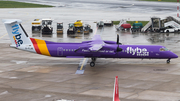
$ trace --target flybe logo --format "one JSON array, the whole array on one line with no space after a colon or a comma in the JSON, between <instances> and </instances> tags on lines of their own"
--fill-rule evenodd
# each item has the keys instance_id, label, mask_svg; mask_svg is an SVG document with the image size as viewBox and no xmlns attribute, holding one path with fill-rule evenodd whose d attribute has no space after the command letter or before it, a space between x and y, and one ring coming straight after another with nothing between
<instances>
[{"instance_id":1,"label":"flybe logo","mask_svg":"<svg viewBox=\"0 0 180 101\"><path fill-rule=\"evenodd\" d=\"M23 45L23 41L21 39L21 33L19 32L19 28L18 24L14 24L16 25L12 26L12 34L15 34L15 36L13 36L14 42L15 40L16 47L19 47L22 43Z\"/></svg>"},{"instance_id":2,"label":"flybe logo","mask_svg":"<svg viewBox=\"0 0 180 101\"><path fill-rule=\"evenodd\" d=\"M127 54L130 54L140 56L149 56L149 53L146 48L142 48L142 49L138 47L134 48L130 47L127 47L126 51L127 49Z\"/></svg>"}]
</instances>

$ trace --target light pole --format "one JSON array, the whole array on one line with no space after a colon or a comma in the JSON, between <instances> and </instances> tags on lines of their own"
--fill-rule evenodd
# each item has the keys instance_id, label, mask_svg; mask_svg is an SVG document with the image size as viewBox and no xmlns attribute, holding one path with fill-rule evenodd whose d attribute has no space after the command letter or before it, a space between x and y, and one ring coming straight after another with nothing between
<instances>
[{"instance_id":1,"label":"light pole","mask_svg":"<svg viewBox=\"0 0 180 101\"><path fill-rule=\"evenodd\" d=\"M179 17L179 0L177 0L177 17Z\"/></svg>"}]
</instances>

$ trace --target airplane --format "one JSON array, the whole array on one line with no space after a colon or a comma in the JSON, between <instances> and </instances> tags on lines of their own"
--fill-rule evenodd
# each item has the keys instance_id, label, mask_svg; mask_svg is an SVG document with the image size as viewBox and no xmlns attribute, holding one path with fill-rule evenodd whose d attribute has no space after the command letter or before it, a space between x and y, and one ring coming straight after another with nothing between
<instances>
[{"instance_id":1,"label":"airplane","mask_svg":"<svg viewBox=\"0 0 180 101\"><path fill-rule=\"evenodd\" d=\"M26 51L32 52L43 55L55 57L77 58L91 58L90 66L93 67L95 66L95 62L97 58L129 58L150 59L167 59L167 63L170 63L171 58L178 58L178 56L172 52L167 49L166 47L158 45L122 45L119 41L119 35L117 35L117 42L113 41L106 41L101 39L100 35L96 34L93 36L92 40L87 41L83 41L80 43L64 43L52 42L33 38L29 38L28 35L24 29L21 24L22 21L18 19L4 19L3 22L4 23L10 38L12 44L9 46L11 47Z\"/></svg>"},{"instance_id":2,"label":"airplane","mask_svg":"<svg viewBox=\"0 0 180 101\"><path fill-rule=\"evenodd\" d=\"M113 101L120 101L119 97L119 93L118 80L118 76L116 76L115 79L114 87L113 96Z\"/></svg>"}]
</instances>

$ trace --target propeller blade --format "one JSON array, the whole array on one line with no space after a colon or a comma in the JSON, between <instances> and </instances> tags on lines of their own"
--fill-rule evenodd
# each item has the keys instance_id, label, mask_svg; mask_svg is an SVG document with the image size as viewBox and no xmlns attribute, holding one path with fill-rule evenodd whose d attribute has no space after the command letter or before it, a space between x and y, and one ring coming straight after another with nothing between
<instances>
[{"instance_id":1,"label":"propeller blade","mask_svg":"<svg viewBox=\"0 0 180 101\"><path fill-rule=\"evenodd\" d=\"M119 44L119 35L117 33L117 44Z\"/></svg>"}]
</instances>

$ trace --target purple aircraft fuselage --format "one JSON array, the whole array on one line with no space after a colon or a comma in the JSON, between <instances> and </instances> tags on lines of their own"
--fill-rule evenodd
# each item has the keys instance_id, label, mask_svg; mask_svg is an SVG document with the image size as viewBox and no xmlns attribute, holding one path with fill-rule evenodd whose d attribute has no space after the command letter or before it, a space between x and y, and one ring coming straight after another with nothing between
<instances>
[{"instance_id":1,"label":"purple aircraft fuselage","mask_svg":"<svg viewBox=\"0 0 180 101\"><path fill-rule=\"evenodd\" d=\"M45 41L48 49L51 56L58 57L78 58L84 57L93 58L91 57L98 58L134 58L153 59L166 59L177 58L178 56L172 52L168 50L163 46L155 45L119 45L120 48L122 48L122 51L117 53L116 48L119 46L115 43L117 42L109 41L104 41L112 44L107 44L97 51L93 51L89 50L89 47L91 47L91 44L89 44L90 42L74 43L57 43L53 42Z\"/></svg>"}]
</instances>

